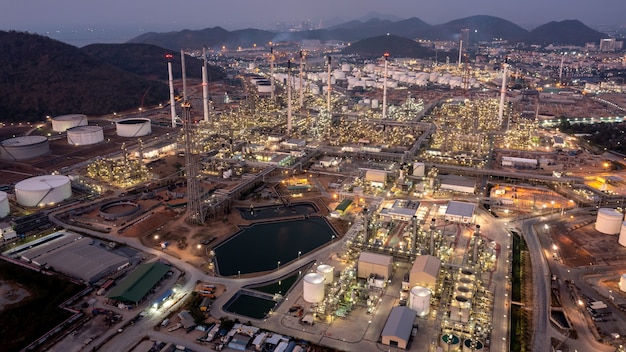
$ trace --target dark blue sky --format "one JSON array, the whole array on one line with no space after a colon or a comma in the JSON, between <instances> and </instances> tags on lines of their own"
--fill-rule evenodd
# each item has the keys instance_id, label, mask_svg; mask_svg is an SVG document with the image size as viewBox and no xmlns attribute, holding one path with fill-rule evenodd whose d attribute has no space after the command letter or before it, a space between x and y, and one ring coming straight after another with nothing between
<instances>
[{"instance_id":1,"label":"dark blue sky","mask_svg":"<svg viewBox=\"0 0 626 352\"><path fill-rule=\"evenodd\" d=\"M577 19L590 26L626 24L626 0L400 0L220 0L184 0L178 1L164 0L1 0L4 4L0 13L0 29L9 29L39 33L50 32L51 37L56 30L66 33L71 30L80 32L92 30L113 41L114 37L133 37L145 31L170 31L221 26L229 30L250 27L268 29L275 29L278 21L301 21L309 18L313 23L337 23L362 17L371 11L401 18L417 17L433 25L473 15L491 15L503 18L527 28L553 21Z\"/></svg>"}]
</instances>

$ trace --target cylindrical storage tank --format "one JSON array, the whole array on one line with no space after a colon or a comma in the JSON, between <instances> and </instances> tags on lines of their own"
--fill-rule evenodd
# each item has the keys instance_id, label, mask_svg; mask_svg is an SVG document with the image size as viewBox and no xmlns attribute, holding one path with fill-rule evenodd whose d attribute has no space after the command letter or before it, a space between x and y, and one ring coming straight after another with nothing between
<instances>
[{"instance_id":1,"label":"cylindrical storage tank","mask_svg":"<svg viewBox=\"0 0 626 352\"><path fill-rule=\"evenodd\" d=\"M123 119L116 122L116 131L118 136L123 137L137 137L149 135L151 132L151 120L147 118L129 118L127 119Z\"/></svg>"},{"instance_id":2,"label":"cylindrical storage tank","mask_svg":"<svg viewBox=\"0 0 626 352\"><path fill-rule=\"evenodd\" d=\"M375 109L379 107L379 100L377 99L372 99L371 102L371 107Z\"/></svg>"},{"instance_id":3,"label":"cylindrical storage tank","mask_svg":"<svg viewBox=\"0 0 626 352\"><path fill-rule=\"evenodd\" d=\"M441 336L440 341L440 347L442 347L443 351L459 351L460 349L460 339L457 335L451 334L445 334Z\"/></svg>"},{"instance_id":4,"label":"cylindrical storage tank","mask_svg":"<svg viewBox=\"0 0 626 352\"><path fill-rule=\"evenodd\" d=\"M318 303L322 301L324 297L324 275L317 273L309 273L304 276L303 281L303 297L306 302L311 303Z\"/></svg>"},{"instance_id":5,"label":"cylindrical storage tank","mask_svg":"<svg viewBox=\"0 0 626 352\"><path fill-rule=\"evenodd\" d=\"M483 350L484 345L480 340L474 339L465 339L463 343L463 347L462 351L464 352L481 351Z\"/></svg>"},{"instance_id":6,"label":"cylindrical storage tank","mask_svg":"<svg viewBox=\"0 0 626 352\"><path fill-rule=\"evenodd\" d=\"M13 161L30 159L36 157L46 154L50 151L47 137L43 136L21 136L19 137L11 138L0 142L0 159Z\"/></svg>"},{"instance_id":7,"label":"cylindrical storage tank","mask_svg":"<svg viewBox=\"0 0 626 352\"><path fill-rule=\"evenodd\" d=\"M431 290L425 287L421 286L415 286L410 290L408 307L416 311L418 316L423 317L429 314L430 306Z\"/></svg>"},{"instance_id":8,"label":"cylindrical storage tank","mask_svg":"<svg viewBox=\"0 0 626 352\"><path fill-rule=\"evenodd\" d=\"M619 285L620 289L622 292L626 292L626 273L625 273L620 276L620 280Z\"/></svg>"},{"instance_id":9,"label":"cylindrical storage tank","mask_svg":"<svg viewBox=\"0 0 626 352\"><path fill-rule=\"evenodd\" d=\"M341 66L341 71L345 72L349 72L350 70L350 64L346 63L343 63Z\"/></svg>"},{"instance_id":10,"label":"cylindrical storage tank","mask_svg":"<svg viewBox=\"0 0 626 352\"><path fill-rule=\"evenodd\" d=\"M17 201L20 205L29 207L46 205L60 202L71 197L72 193L71 188L71 183L69 177L61 175L45 175L30 178L19 182L15 186L15 192Z\"/></svg>"},{"instance_id":11,"label":"cylindrical storage tank","mask_svg":"<svg viewBox=\"0 0 626 352\"><path fill-rule=\"evenodd\" d=\"M618 238L618 243L623 246L626 247L626 221L622 222L619 239Z\"/></svg>"},{"instance_id":12,"label":"cylindrical storage tank","mask_svg":"<svg viewBox=\"0 0 626 352\"><path fill-rule=\"evenodd\" d=\"M324 282L325 284L329 284L333 282L334 278L334 267L330 266L331 265L322 264L317 267L317 273L323 275L324 277Z\"/></svg>"},{"instance_id":13,"label":"cylindrical storage tank","mask_svg":"<svg viewBox=\"0 0 626 352\"><path fill-rule=\"evenodd\" d=\"M346 75L345 72L339 70L335 70L333 73L333 77L338 80L344 80L346 79Z\"/></svg>"},{"instance_id":14,"label":"cylindrical storage tank","mask_svg":"<svg viewBox=\"0 0 626 352\"><path fill-rule=\"evenodd\" d=\"M8 196L6 192L0 191L0 218L2 218L6 216L10 213L10 208L8 198Z\"/></svg>"},{"instance_id":15,"label":"cylindrical storage tank","mask_svg":"<svg viewBox=\"0 0 626 352\"><path fill-rule=\"evenodd\" d=\"M64 132L72 127L88 125L88 120L86 115L80 114L69 114L67 115L63 115L54 117L51 119L52 123L52 128L54 132Z\"/></svg>"},{"instance_id":16,"label":"cylindrical storage tank","mask_svg":"<svg viewBox=\"0 0 626 352\"><path fill-rule=\"evenodd\" d=\"M99 126L78 126L67 129L67 136L68 144L75 145L89 145L98 143L104 141L103 128Z\"/></svg>"},{"instance_id":17,"label":"cylindrical storage tank","mask_svg":"<svg viewBox=\"0 0 626 352\"><path fill-rule=\"evenodd\" d=\"M595 225L595 229L600 232L605 234L612 235L620 233L621 227L623 220L623 214L615 209L609 208L600 208L598 211L597 217Z\"/></svg>"}]
</instances>

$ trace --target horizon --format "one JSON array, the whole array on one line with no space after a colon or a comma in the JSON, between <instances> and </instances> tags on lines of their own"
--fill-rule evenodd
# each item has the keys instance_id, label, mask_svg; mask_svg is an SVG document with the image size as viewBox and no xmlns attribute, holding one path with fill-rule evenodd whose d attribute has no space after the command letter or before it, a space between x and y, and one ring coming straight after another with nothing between
<instances>
[{"instance_id":1,"label":"horizon","mask_svg":"<svg viewBox=\"0 0 626 352\"><path fill-rule=\"evenodd\" d=\"M416 17L431 25L443 24L453 20L479 15L487 15L501 18L528 30L553 21L577 20L594 29L622 27L626 22L622 15L626 10L626 0L599 0L593 3L583 0L553 0L548 4L540 0L528 0L522 3L505 4L495 0L475 0L470 9L461 5L464 0L424 0L418 5L398 0L386 3L369 0L345 0L339 3L328 0L296 5L286 0L271 0L261 3L250 0L233 0L228 3L209 4L200 0L188 0L185 8L198 9L193 11L166 11L162 9L172 8L171 3L164 0L139 0L129 3L116 0L94 4L90 4L73 0L61 0L51 3L44 0L33 0L29 2L18 2L6 7L1 17L2 30L22 31L44 35L77 46L95 43L122 43L147 32L166 32L221 27L229 31L248 28L276 31L290 29L299 24L303 27L324 28L354 20L369 18L391 19L395 21ZM611 9L611 11L598 11L598 9Z\"/></svg>"}]
</instances>

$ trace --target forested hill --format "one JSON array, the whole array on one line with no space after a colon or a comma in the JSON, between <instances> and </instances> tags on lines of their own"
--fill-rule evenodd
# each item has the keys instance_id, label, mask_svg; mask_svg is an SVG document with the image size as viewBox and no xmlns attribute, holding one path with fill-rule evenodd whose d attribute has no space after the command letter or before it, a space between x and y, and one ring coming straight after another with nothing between
<instances>
[{"instance_id":1,"label":"forested hill","mask_svg":"<svg viewBox=\"0 0 626 352\"><path fill-rule=\"evenodd\" d=\"M163 82L148 79L114 66L85 53L73 46L43 36L13 31L0 31L0 92L0 121L41 121L47 114L52 116L73 113L81 113L91 115L107 114L140 106L142 99L145 106L156 104L168 100L169 93L167 85Z\"/></svg>"}]
</instances>

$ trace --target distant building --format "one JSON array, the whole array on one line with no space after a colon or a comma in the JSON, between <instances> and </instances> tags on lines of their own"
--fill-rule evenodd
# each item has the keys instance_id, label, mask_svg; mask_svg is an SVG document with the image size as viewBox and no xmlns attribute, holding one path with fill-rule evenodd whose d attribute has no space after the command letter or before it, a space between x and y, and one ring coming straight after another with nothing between
<instances>
[{"instance_id":1,"label":"distant building","mask_svg":"<svg viewBox=\"0 0 626 352\"><path fill-rule=\"evenodd\" d=\"M460 32L460 40L462 40L463 44L464 47L469 46L470 42L469 41L469 29L467 28L463 28Z\"/></svg>"},{"instance_id":2,"label":"distant building","mask_svg":"<svg viewBox=\"0 0 626 352\"><path fill-rule=\"evenodd\" d=\"M623 46L623 42L622 41L618 41L614 38L606 38L600 40L599 49L602 52L617 51L621 50Z\"/></svg>"}]
</instances>

